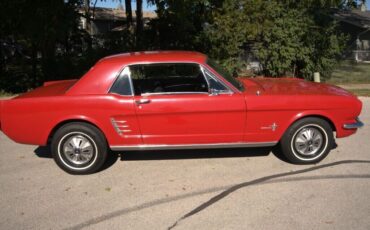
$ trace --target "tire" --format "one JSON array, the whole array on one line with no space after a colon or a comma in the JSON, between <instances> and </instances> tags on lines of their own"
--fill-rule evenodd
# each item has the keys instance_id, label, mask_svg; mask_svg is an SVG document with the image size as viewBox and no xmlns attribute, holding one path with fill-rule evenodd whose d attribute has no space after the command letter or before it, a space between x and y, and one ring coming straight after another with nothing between
<instances>
[{"instance_id":1,"label":"tire","mask_svg":"<svg viewBox=\"0 0 370 230\"><path fill-rule=\"evenodd\" d=\"M57 130L52 139L51 146L52 155L56 163L61 169L70 174L78 175L91 174L100 170L107 159L108 149L106 139L100 130L92 125L80 122L73 122L62 126L62 127Z\"/></svg>"},{"instance_id":2,"label":"tire","mask_svg":"<svg viewBox=\"0 0 370 230\"><path fill-rule=\"evenodd\" d=\"M333 131L330 124L326 121L322 119L314 117L310 117L299 120L291 125L285 133L280 141L280 146L283 154L289 162L296 164L312 164L317 163L324 159L328 154L334 145Z\"/></svg>"}]
</instances>

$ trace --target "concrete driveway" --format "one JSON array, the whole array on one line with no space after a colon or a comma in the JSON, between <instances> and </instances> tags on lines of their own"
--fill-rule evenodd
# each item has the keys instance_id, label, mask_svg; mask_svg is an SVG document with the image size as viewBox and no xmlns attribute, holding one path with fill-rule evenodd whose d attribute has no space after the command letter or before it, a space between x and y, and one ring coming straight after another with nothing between
<instances>
[{"instance_id":1,"label":"concrete driveway","mask_svg":"<svg viewBox=\"0 0 370 230\"><path fill-rule=\"evenodd\" d=\"M363 98L364 108L361 118L367 125L355 135L347 138L337 140L338 147L323 161L317 165L302 166L289 164L279 159L268 149L254 149L220 150L130 152L124 153L122 159L112 158L106 169L97 174L85 176L72 176L65 173L58 168L50 157L49 149L16 144L0 133L0 229L168 229L370 229L370 98Z\"/></svg>"}]
</instances>

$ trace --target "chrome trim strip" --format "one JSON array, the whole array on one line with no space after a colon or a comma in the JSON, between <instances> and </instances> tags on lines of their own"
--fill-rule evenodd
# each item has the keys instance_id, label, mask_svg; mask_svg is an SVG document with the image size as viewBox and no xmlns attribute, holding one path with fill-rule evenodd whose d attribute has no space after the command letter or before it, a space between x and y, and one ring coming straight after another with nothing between
<instances>
[{"instance_id":1,"label":"chrome trim strip","mask_svg":"<svg viewBox=\"0 0 370 230\"><path fill-rule=\"evenodd\" d=\"M114 121L114 122L118 124L119 123L124 124L128 122L124 120L121 121L118 121L112 118Z\"/></svg>"},{"instance_id":2,"label":"chrome trim strip","mask_svg":"<svg viewBox=\"0 0 370 230\"><path fill-rule=\"evenodd\" d=\"M135 89L133 83L133 81L131 75L130 66L126 66L126 67L128 70L128 75L131 91L131 95L134 96L135 96Z\"/></svg>"},{"instance_id":3,"label":"chrome trim strip","mask_svg":"<svg viewBox=\"0 0 370 230\"><path fill-rule=\"evenodd\" d=\"M226 88L228 89L228 92L224 92L220 91L219 94L234 94L235 92L227 85L215 75L209 70L204 66L200 64L200 67L206 81L207 81L209 92L210 95L211 93L211 88L209 82L208 78L207 80L207 75L211 78L218 82Z\"/></svg>"},{"instance_id":4,"label":"chrome trim strip","mask_svg":"<svg viewBox=\"0 0 370 230\"><path fill-rule=\"evenodd\" d=\"M128 125L124 125L120 126L116 124L115 127L122 128L128 128L129 126Z\"/></svg>"},{"instance_id":5,"label":"chrome trim strip","mask_svg":"<svg viewBox=\"0 0 370 230\"><path fill-rule=\"evenodd\" d=\"M144 93L140 95L143 96L158 95L177 95L186 94L184 95L189 94L202 94L207 95L210 93L206 92L162 92L160 93Z\"/></svg>"},{"instance_id":6,"label":"chrome trim strip","mask_svg":"<svg viewBox=\"0 0 370 230\"><path fill-rule=\"evenodd\" d=\"M359 120L359 118L356 118L356 122L355 123L351 123L345 124L343 126L344 129L356 129L360 128L364 126L364 123Z\"/></svg>"},{"instance_id":7,"label":"chrome trim strip","mask_svg":"<svg viewBox=\"0 0 370 230\"><path fill-rule=\"evenodd\" d=\"M236 148L257 147L270 147L274 146L279 142L275 141L273 142L246 142L226 143L204 144L194 144L172 145L138 145L132 146L128 145L124 146L115 146L117 145L110 146L111 150L115 151L132 150L169 150L190 149L209 149L230 148Z\"/></svg>"},{"instance_id":8,"label":"chrome trim strip","mask_svg":"<svg viewBox=\"0 0 370 230\"><path fill-rule=\"evenodd\" d=\"M135 62L124 65L120 70L117 75L112 82L107 92L109 94L112 87L116 81L127 67L129 71L130 66L137 65L141 65L162 64L196 64L200 66L202 68L208 71L218 80L230 90L232 91L232 93L240 92L239 90L234 87L232 89L230 86L226 85L224 81L228 82L226 79L221 76L223 80L222 80L216 75L207 67L206 63L199 62L185 61L154 61L150 62ZM131 76L131 75L130 71L128 75L131 89L131 94L133 95L119 95L122 96L133 96L135 95L133 83ZM217 71L213 70L213 71L217 73Z\"/></svg>"},{"instance_id":9,"label":"chrome trim strip","mask_svg":"<svg viewBox=\"0 0 370 230\"><path fill-rule=\"evenodd\" d=\"M230 88L232 92L237 93L241 93L245 90L241 91L236 87L232 84L224 77L210 66L207 64L208 56L207 59L203 64L200 65L202 66L206 69L219 80L225 84L227 84L224 82L227 82L229 90Z\"/></svg>"}]
</instances>

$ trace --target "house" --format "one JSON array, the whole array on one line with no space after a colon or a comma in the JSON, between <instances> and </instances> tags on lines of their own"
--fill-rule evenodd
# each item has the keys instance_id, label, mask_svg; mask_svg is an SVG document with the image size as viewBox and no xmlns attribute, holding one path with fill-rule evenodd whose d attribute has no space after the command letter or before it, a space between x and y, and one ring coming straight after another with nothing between
<instances>
[{"instance_id":1,"label":"house","mask_svg":"<svg viewBox=\"0 0 370 230\"><path fill-rule=\"evenodd\" d=\"M90 16L90 22L92 26L88 27L86 17L83 9L80 9L79 12L81 16L80 19L80 28L86 30L90 35L94 36L103 34L114 31L121 31L125 28L126 22L126 13L122 7L112 8L108 8L96 7L95 9L91 9ZM143 11L143 19L144 25L152 18L157 17L155 12L149 12ZM136 21L136 16L135 11L132 11L133 17L133 21Z\"/></svg>"},{"instance_id":2,"label":"house","mask_svg":"<svg viewBox=\"0 0 370 230\"><path fill-rule=\"evenodd\" d=\"M367 10L365 5L361 5L360 9L352 10L338 11L333 14L334 18L339 21L342 31L350 36L349 45L349 57L357 62L366 62L370 63L370 11Z\"/></svg>"}]
</instances>

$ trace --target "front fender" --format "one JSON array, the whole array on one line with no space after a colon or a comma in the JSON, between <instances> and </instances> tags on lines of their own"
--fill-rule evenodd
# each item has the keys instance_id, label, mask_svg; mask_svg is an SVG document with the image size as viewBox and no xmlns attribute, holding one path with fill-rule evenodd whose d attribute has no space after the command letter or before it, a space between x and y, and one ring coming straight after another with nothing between
<instances>
[{"instance_id":1,"label":"front fender","mask_svg":"<svg viewBox=\"0 0 370 230\"><path fill-rule=\"evenodd\" d=\"M347 118L348 116L345 110L337 109L333 110L329 110L325 111L319 110L311 110L305 111L298 113L293 117L291 119L289 123L291 124L286 128L286 129L291 125L297 121L306 117L317 117L322 118L329 122L333 129L336 133L336 137L339 138L348 136L356 132L356 130L352 130L344 129L343 126L346 122L347 123L353 122L353 119L349 119Z\"/></svg>"}]
</instances>

